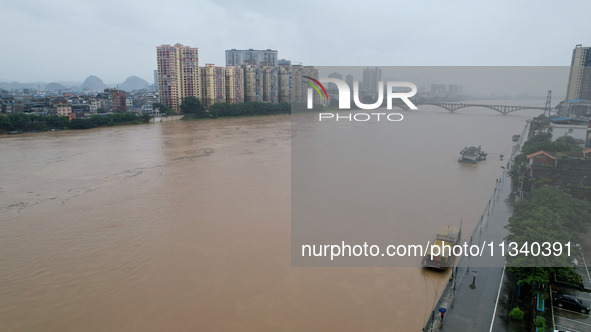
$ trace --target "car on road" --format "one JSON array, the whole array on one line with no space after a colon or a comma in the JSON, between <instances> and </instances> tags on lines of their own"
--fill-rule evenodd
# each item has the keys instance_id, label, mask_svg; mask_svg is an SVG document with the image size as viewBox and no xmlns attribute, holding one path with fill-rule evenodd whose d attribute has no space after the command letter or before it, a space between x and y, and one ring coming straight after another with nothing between
<instances>
[{"instance_id":1,"label":"car on road","mask_svg":"<svg viewBox=\"0 0 591 332\"><path fill-rule=\"evenodd\" d=\"M588 304L582 301L576 297L572 295L564 294L557 294L553 299L554 305L558 306L559 308L563 308L583 313L589 314L591 308L590 308Z\"/></svg>"}]
</instances>

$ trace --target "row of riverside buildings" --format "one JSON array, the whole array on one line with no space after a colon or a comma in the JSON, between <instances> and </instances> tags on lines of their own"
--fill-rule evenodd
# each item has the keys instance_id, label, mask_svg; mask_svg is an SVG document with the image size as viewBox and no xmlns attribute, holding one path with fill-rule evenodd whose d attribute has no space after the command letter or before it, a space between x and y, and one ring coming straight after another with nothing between
<instances>
[{"instance_id":1,"label":"row of riverside buildings","mask_svg":"<svg viewBox=\"0 0 591 332\"><path fill-rule=\"evenodd\" d=\"M304 101L306 97L306 90L303 81L303 76L318 78L318 70L312 66L294 65L288 60L278 60L276 50L226 50L226 68L210 64L200 67L199 62L198 49L180 44L157 46L157 66L156 79L161 104L179 113L182 100L187 97L197 97L205 107L218 103L266 102L270 103Z\"/></svg>"}]
</instances>

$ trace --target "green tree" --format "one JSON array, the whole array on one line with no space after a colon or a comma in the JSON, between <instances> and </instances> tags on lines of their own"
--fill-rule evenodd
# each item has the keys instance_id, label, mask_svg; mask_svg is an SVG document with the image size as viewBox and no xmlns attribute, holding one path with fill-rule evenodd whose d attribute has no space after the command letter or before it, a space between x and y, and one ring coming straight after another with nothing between
<instances>
[{"instance_id":1,"label":"green tree","mask_svg":"<svg viewBox=\"0 0 591 332\"><path fill-rule=\"evenodd\" d=\"M561 271L560 266L566 266L570 264L564 244L568 242L577 242L580 235L588 229L591 222L590 212L591 206L588 202L576 199L571 196L560 188L545 186L535 191L532 198L515 203L513 215L506 227L510 233L505 239L509 242L517 243L518 256L507 255L507 264L517 276L517 280L528 285L547 284L552 273ZM563 243L563 251L561 255L555 256L554 246L550 246L553 254L548 256L540 255L535 256L527 251L532 249L532 242L541 243L540 250L544 251L544 242L551 244L558 242Z\"/></svg>"},{"instance_id":2,"label":"green tree","mask_svg":"<svg viewBox=\"0 0 591 332\"><path fill-rule=\"evenodd\" d=\"M188 97L184 98L180 106L181 112L185 114L192 114L197 117L201 117L205 115L205 110L199 99L193 96Z\"/></svg>"},{"instance_id":3,"label":"green tree","mask_svg":"<svg viewBox=\"0 0 591 332\"><path fill-rule=\"evenodd\" d=\"M545 207L554 213L558 214L563 221L563 225L576 240L580 234L584 233L588 230L591 223L591 203L575 198L560 188L545 186L535 191L531 200L519 202L515 204L514 216L519 216L536 207Z\"/></svg>"},{"instance_id":4,"label":"green tree","mask_svg":"<svg viewBox=\"0 0 591 332\"><path fill-rule=\"evenodd\" d=\"M551 149L553 152L574 151L580 151L582 150L579 146L574 138L570 136L564 136L557 138L551 145Z\"/></svg>"},{"instance_id":5,"label":"green tree","mask_svg":"<svg viewBox=\"0 0 591 332\"><path fill-rule=\"evenodd\" d=\"M160 103L154 103L153 106L154 109L159 109L159 112L168 115L173 115L177 113L173 111L173 110L166 106Z\"/></svg>"},{"instance_id":6,"label":"green tree","mask_svg":"<svg viewBox=\"0 0 591 332\"><path fill-rule=\"evenodd\" d=\"M562 216L548 208L540 205L536 205L519 213L515 213L510 219L506 228L511 232L506 238L507 242L515 242L519 254L516 256L509 255L507 261L510 266L543 267L554 266L563 266L569 263L565 252L559 256L550 255L546 256L540 254L534 255L527 253L531 249L530 245L534 242L541 244L545 242L552 244L556 242L565 243L573 240L574 235L564 227L565 221ZM540 251L544 249L540 246Z\"/></svg>"},{"instance_id":7,"label":"green tree","mask_svg":"<svg viewBox=\"0 0 591 332\"><path fill-rule=\"evenodd\" d=\"M554 153L558 152L571 151L580 151L581 149L576 142L574 138L569 136L565 136L557 138L553 143L551 139L552 135L549 133L541 133L531 137L527 142L523 144L522 151L525 155L529 155L538 151L543 150Z\"/></svg>"},{"instance_id":8,"label":"green tree","mask_svg":"<svg viewBox=\"0 0 591 332\"><path fill-rule=\"evenodd\" d=\"M512 186L514 190L517 189L519 183L520 183L522 176L522 166L526 164L527 162L526 155L522 154L518 154L515 158L513 163L509 171L509 176L511 177L512 181Z\"/></svg>"},{"instance_id":9,"label":"green tree","mask_svg":"<svg viewBox=\"0 0 591 332\"><path fill-rule=\"evenodd\" d=\"M511 311L509 315L510 318L515 320L519 321L523 320L524 316L524 312L518 307L514 307Z\"/></svg>"},{"instance_id":10,"label":"green tree","mask_svg":"<svg viewBox=\"0 0 591 332\"><path fill-rule=\"evenodd\" d=\"M523 144L522 149L523 154L528 155L536 152L541 150L552 151L552 144L551 137L552 137L550 133L540 133L528 139L528 141Z\"/></svg>"},{"instance_id":11,"label":"green tree","mask_svg":"<svg viewBox=\"0 0 591 332\"><path fill-rule=\"evenodd\" d=\"M551 274L553 269L546 267L510 267L509 270L517 275L517 282L527 285L531 286L540 285L544 285L549 283Z\"/></svg>"}]
</instances>

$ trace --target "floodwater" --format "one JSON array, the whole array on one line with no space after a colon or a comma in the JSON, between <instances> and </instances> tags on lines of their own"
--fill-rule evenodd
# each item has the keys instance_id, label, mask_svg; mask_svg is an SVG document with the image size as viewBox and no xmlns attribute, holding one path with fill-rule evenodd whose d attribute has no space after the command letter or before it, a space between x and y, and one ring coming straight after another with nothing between
<instances>
[{"instance_id":1,"label":"floodwater","mask_svg":"<svg viewBox=\"0 0 591 332\"><path fill-rule=\"evenodd\" d=\"M0 331L367 331L420 330L450 275L411 267L292 267L290 242L291 154L290 116L267 116L186 122L182 121L78 131L51 132L0 137ZM449 112L427 107L422 111L406 112L404 125L416 126L417 137L400 146L400 158L411 158L420 150L438 156L429 163L420 163L405 176L407 197L420 197L415 210L401 209L413 215L398 215L399 220L421 218L420 211L441 210L447 216L462 216L466 228L476 224L501 172L499 154L510 155L512 134L520 134L527 118L538 113L525 111L504 116L489 110L478 109ZM458 153L465 145L482 144L489 154L488 160L477 165L457 164ZM428 239L435 236L432 220L423 220L408 231ZM453 177L442 173L435 184L423 181L422 175L439 170L453 168ZM467 192L452 192L459 174L469 182Z\"/></svg>"}]
</instances>

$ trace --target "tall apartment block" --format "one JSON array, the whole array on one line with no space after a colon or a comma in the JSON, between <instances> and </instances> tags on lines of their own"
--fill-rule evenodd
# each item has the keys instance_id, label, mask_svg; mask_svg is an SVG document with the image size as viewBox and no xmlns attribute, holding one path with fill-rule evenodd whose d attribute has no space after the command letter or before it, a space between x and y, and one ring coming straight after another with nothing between
<instances>
[{"instance_id":1,"label":"tall apartment block","mask_svg":"<svg viewBox=\"0 0 591 332\"><path fill-rule=\"evenodd\" d=\"M261 73L260 66L250 63L248 63L241 66L244 72L244 96L245 102L249 102L262 101L262 88Z\"/></svg>"},{"instance_id":2,"label":"tall apartment block","mask_svg":"<svg viewBox=\"0 0 591 332\"><path fill-rule=\"evenodd\" d=\"M345 77L345 81L349 87L353 87L354 81L354 76L351 74L347 74Z\"/></svg>"},{"instance_id":3,"label":"tall apartment block","mask_svg":"<svg viewBox=\"0 0 591 332\"><path fill-rule=\"evenodd\" d=\"M198 48L194 48L180 44L172 45L162 45L157 47L158 83L158 90L161 103L179 113L183 98L192 96L200 98L201 90L199 77L198 54Z\"/></svg>"},{"instance_id":4,"label":"tall apartment block","mask_svg":"<svg viewBox=\"0 0 591 332\"><path fill-rule=\"evenodd\" d=\"M303 66L303 75L317 79L319 78L319 74L318 69L317 69L313 66ZM320 103L320 98L317 94L313 94L315 103ZM307 100L307 89L305 89L304 100ZM302 86L305 83L301 82Z\"/></svg>"},{"instance_id":5,"label":"tall apartment block","mask_svg":"<svg viewBox=\"0 0 591 332\"><path fill-rule=\"evenodd\" d=\"M244 73L243 69L235 66L227 66L225 69L226 98L226 102L236 104L244 102Z\"/></svg>"},{"instance_id":6,"label":"tall apartment block","mask_svg":"<svg viewBox=\"0 0 591 332\"><path fill-rule=\"evenodd\" d=\"M265 63L261 66L262 86L262 102L277 103L279 100L279 92L278 75L279 69L277 66L273 66L269 63Z\"/></svg>"},{"instance_id":7,"label":"tall apartment block","mask_svg":"<svg viewBox=\"0 0 591 332\"><path fill-rule=\"evenodd\" d=\"M201 86L201 96L200 101L206 108L216 103L222 103L226 102L226 84L225 79L226 77L225 68L221 67L217 67L213 64L206 64L206 66L200 68Z\"/></svg>"},{"instance_id":8,"label":"tall apartment block","mask_svg":"<svg viewBox=\"0 0 591 332\"><path fill-rule=\"evenodd\" d=\"M307 99L307 90L309 86L304 82L304 76L311 77L317 79L319 74L317 69L312 66L292 65L292 101L297 102L305 102ZM314 94L314 102L317 104L320 100L318 95Z\"/></svg>"},{"instance_id":9,"label":"tall apartment block","mask_svg":"<svg viewBox=\"0 0 591 332\"><path fill-rule=\"evenodd\" d=\"M307 85L304 87L303 78L304 74L303 73L303 67L300 63L299 65L291 65L292 75L292 81L291 102L301 102L305 101L306 95L306 89Z\"/></svg>"},{"instance_id":10,"label":"tall apartment block","mask_svg":"<svg viewBox=\"0 0 591 332\"><path fill-rule=\"evenodd\" d=\"M362 90L372 93L378 93L378 82L381 81L382 71L380 68L376 67L374 68L365 68L363 71L363 77ZM380 89L383 87L379 87Z\"/></svg>"},{"instance_id":11,"label":"tall apartment block","mask_svg":"<svg viewBox=\"0 0 591 332\"><path fill-rule=\"evenodd\" d=\"M571 63L567 92L567 101L569 101L584 100L591 101L591 47L584 47L580 44L574 48Z\"/></svg>"},{"instance_id":12,"label":"tall apartment block","mask_svg":"<svg viewBox=\"0 0 591 332\"><path fill-rule=\"evenodd\" d=\"M251 64L258 64L269 63L273 66L278 66L277 50L273 50L269 49L265 50L255 50L251 49L247 50L240 50L233 49L225 51L226 57L226 66L241 66L248 63Z\"/></svg>"},{"instance_id":13,"label":"tall apartment block","mask_svg":"<svg viewBox=\"0 0 591 332\"><path fill-rule=\"evenodd\" d=\"M291 62L285 60L281 60L279 65L278 72L278 85L279 91L278 96L279 102L291 102L292 78L292 73Z\"/></svg>"}]
</instances>

